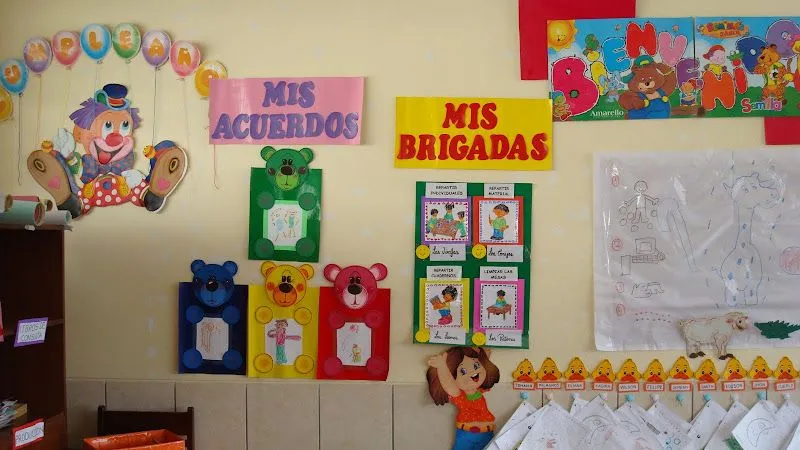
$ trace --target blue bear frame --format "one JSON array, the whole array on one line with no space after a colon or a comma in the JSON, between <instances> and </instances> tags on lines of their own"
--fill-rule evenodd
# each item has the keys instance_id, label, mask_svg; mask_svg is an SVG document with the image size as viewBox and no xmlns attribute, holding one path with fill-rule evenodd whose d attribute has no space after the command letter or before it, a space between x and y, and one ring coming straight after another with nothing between
<instances>
[{"instance_id":1,"label":"blue bear frame","mask_svg":"<svg viewBox=\"0 0 800 450\"><path fill-rule=\"evenodd\" d=\"M233 278L239 269L235 262L227 261L223 265L207 264L201 260L194 260L191 265L193 282L179 282L179 308L178 369L179 373L233 374L243 375L246 373L247 335L247 309L248 285L235 285ZM196 347L197 333L197 323L206 318L222 318L228 325L228 349L221 360L204 360Z\"/></svg>"}]
</instances>

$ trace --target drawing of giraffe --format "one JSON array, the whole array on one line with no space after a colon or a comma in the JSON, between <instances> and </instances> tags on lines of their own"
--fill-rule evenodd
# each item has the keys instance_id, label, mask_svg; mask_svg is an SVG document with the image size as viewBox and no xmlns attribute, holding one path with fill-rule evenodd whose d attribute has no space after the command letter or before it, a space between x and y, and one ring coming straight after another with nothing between
<instances>
[{"instance_id":1,"label":"drawing of giraffe","mask_svg":"<svg viewBox=\"0 0 800 450\"><path fill-rule=\"evenodd\" d=\"M737 215L737 234L735 242L731 250L724 259L720 267L720 275L725 285L724 296L727 305L739 307L756 305L763 300L758 294L758 290L762 281L762 261L758 250L752 241L752 222L756 208L770 208L780 203L780 195L773 180L762 181L757 171L749 175L738 177L731 186L723 184L726 191L730 193L734 206L734 210Z\"/></svg>"}]
</instances>

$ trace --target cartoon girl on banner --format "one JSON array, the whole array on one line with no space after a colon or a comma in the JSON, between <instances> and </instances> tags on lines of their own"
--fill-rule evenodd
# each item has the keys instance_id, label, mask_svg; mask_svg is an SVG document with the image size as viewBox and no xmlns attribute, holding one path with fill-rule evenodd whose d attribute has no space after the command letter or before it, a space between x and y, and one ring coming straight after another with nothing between
<instances>
[{"instance_id":1,"label":"cartoon girl on banner","mask_svg":"<svg viewBox=\"0 0 800 450\"><path fill-rule=\"evenodd\" d=\"M74 219L87 213L94 207L102 207L130 203L158 213L163 207L166 199L183 179L187 168L187 156L184 150L171 141L167 140L146 148L143 153L151 162L148 176L134 168L134 141L132 133L141 121L137 108L133 108L127 97L127 88L119 84L109 84L96 92L94 97L84 101L79 108L68 117L75 123L71 134L65 129L59 130L53 142L43 142L42 149L32 152L28 159L27 166L35 181L52 195L59 210L69 211ZM81 156L75 149L79 142L86 152ZM76 182L74 175L80 175L81 187Z\"/></svg>"}]
</instances>

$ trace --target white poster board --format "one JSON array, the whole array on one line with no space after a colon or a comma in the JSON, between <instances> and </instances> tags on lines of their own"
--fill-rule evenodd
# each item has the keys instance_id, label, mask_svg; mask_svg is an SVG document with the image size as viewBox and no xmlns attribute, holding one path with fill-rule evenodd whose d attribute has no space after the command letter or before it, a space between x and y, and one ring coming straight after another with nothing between
<instances>
[{"instance_id":1,"label":"white poster board","mask_svg":"<svg viewBox=\"0 0 800 450\"><path fill-rule=\"evenodd\" d=\"M783 148L775 150L596 154L594 179L595 249L594 275L595 295L595 338L597 349L609 351L685 348L686 342L679 330L679 321L703 318L725 318L728 313L739 312L746 316L747 327L743 330L732 326L729 347L784 347L800 345L800 331L795 332L795 327L765 323L779 320L800 326L800 148Z\"/></svg>"}]
</instances>

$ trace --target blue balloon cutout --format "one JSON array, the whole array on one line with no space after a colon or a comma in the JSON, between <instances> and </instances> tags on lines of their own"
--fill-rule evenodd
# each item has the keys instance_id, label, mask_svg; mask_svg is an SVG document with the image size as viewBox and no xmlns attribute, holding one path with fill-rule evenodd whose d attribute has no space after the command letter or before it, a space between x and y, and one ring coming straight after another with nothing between
<instances>
[{"instance_id":1,"label":"blue balloon cutout","mask_svg":"<svg viewBox=\"0 0 800 450\"><path fill-rule=\"evenodd\" d=\"M105 57L111 48L111 35L110 30L106 26L98 24L89 24L81 31L80 38L81 47L84 53L92 59L98 61Z\"/></svg>"},{"instance_id":2,"label":"blue balloon cutout","mask_svg":"<svg viewBox=\"0 0 800 450\"><path fill-rule=\"evenodd\" d=\"M18 95L23 92L27 84L29 75L28 70L23 61L19 59L7 59L0 66L0 83L9 93Z\"/></svg>"}]
</instances>

